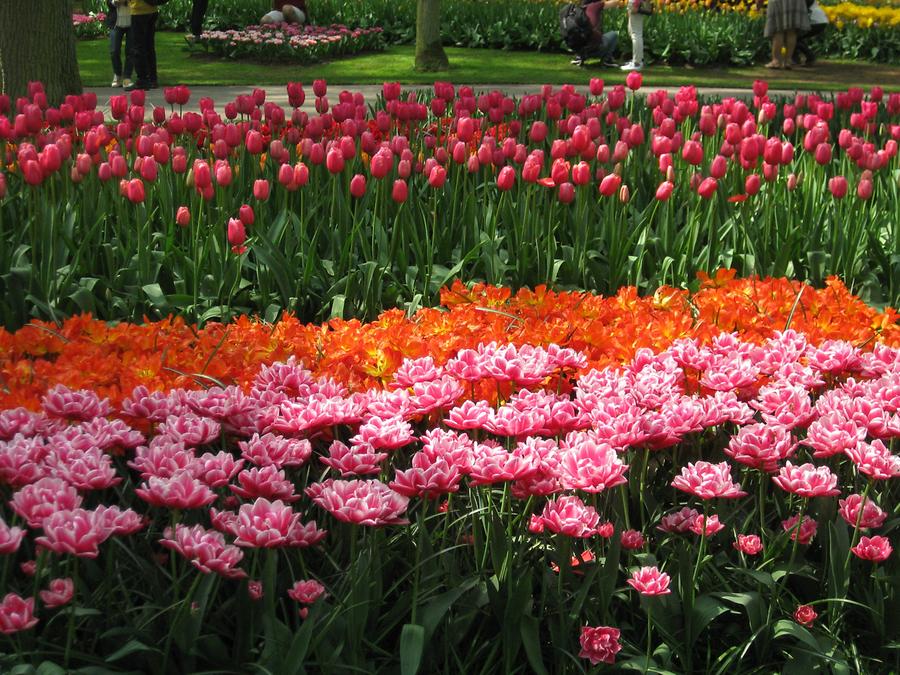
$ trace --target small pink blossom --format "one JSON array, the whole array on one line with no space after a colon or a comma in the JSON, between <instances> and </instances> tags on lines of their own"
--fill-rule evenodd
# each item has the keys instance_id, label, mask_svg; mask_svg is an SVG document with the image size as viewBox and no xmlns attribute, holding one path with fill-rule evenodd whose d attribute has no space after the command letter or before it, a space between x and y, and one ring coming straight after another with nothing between
<instances>
[{"instance_id":1,"label":"small pink blossom","mask_svg":"<svg viewBox=\"0 0 900 675\"><path fill-rule=\"evenodd\" d=\"M193 477L189 471L182 471L170 478L160 478L152 476L140 487L135 489L135 493L143 500L154 506L176 509L191 509L200 508L209 504L217 497L204 483Z\"/></svg>"},{"instance_id":2,"label":"small pink blossom","mask_svg":"<svg viewBox=\"0 0 900 675\"><path fill-rule=\"evenodd\" d=\"M808 516L804 516L803 521L798 530L797 524L799 519L799 514L782 521L782 526L785 532L789 532L791 540L797 540L799 534L799 543L804 545L809 544L812 539L815 535L818 527L817 522Z\"/></svg>"},{"instance_id":3,"label":"small pink blossom","mask_svg":"<svg viewBox=\"0 0 900 675\"><path fill-rule=\"evenodd\" d=\"M869 498L867 497L860 515L860 508L863 502L863 497L858 494L851 494L845 499L839 500L839 515L852 527L858 527L862 529L868 529L882 527L888 514Z\"/></svg>"},{"instance_id":4,"label":"small pink blossom","mask_svg":"<svg viewBox=\"0 0 900 675\"><path fill-rule=\"evenodd\" d=\"M800 624L806 626L811 626L818 615L810 605L799 605L795 611L794 616L795 621Z\"/></svg>"},{"instance_id":5,"label":"small pink blossom","mask_svg":"<svg viewBox=\"0 0 900 675\"><path fill-rule=\"evenodd\" d=\"M258 601L262 599L264 595L263 586L262 582L257 580L249 580L247 588L250 599L254 601Z\"/></svg>"},{"instance_id":6,"label":"small pink blossom","mask_svg":"<svg viewBox=\"0 0 900 675\"><path fill-rule=\"evenodd\" d=\"M8 593L0 604L0 632L8 635L32 628L38 623L38 619L34 616L34 598L25 599L14 593Z\"/></svg>"},{"instance_id":7,"label":"small pink blossom","mask_svg":"<svg viewBox=\"0 0 900 675\"><path fill-rule=\"evenodd\" d=\"M543 510L541 517L545 527L552 532L575 538L586 538L595 534L599 523L599 515L593 507L585 505L581 499L576 496L567 495L548 501Z\"/></svg>"},{"instance_id":8,"label":"small pink blossom","mask_svg":"<svg viewBox=\"0 0 900 675\"><path fill-rule=\"evenodd\" d=\"M292 587L287 593L289 597L302 604L311 605L320 598L325 596L325 587L316 580L302 580L294 583Z\"/></svg>"},{"instance_id":9,"label":"small pink blossom","mask_svg":"<svg viewBox=\"0 0 900 675\"><path fill-rule=\"evenodd\" d=\"M760 537L754 534L748 535L739 534L733 545L735 549L747 555L754 556L760 553L763 547Z\"/></svg>"},{"instance_id":10,"label":"small pink blossom","mask_svg":"<svg viewBox=\"0 0 900 675\"><path fill-rule=\"evenodd\" d=\"M641 549L645 543L642 533L636 530L629 529L622 532L620 537L622 548L629 550Z\"/></svg>"},{"instance_id":11,"label":"small pink blossom","mask_svg":"<svg viewBox=\"0 0 900 675\"><path fill-rule=\"evenodd\" d=\"M893 550L889 540L885 537L881 536L872 536L874 537L861 536L858 545L850 549L854 554L861 559L876 562L883 562L890 556Z\"/></svg>"},{"instance_id":12,"label":"small pink blossom","mask_svg":"<svg viewBox=\"0 0 900 675\"><path fill-rule=\"evenodd\" d=\"M724 528L724 524L721 523L717 515L713 515L706 517L701 514L696 517L690 526L690 530L696 535L709 537L714 535Z\"/></svg>"},{"instance_id":13,"label":"small pink blossom","mask_svg":"<svg viewBox=\"0 0 900 675\"><path fill-rule=\"evenodd\" d=\"M74 581L70 578L56 578L49 582L48 589L40 591L39 596L44 605L49 608L53 608L63 606L69 603L72 599L74 595Z\"/></svg>"},{"instance_id":14,"label":"small pink blossom","mask_svg":"<svg viewBox=\"0 0 900 675\"><path fill-rule=\"evenodd\" d=\"M585 626L581 628L579 657L589 659L592 665L603 663L611 664L615 663L616 654L622 649L619 642L620 630L615 628L603 626L593 627Z\"/></svg>"},{"instance_id":15,"label":"small pink blossom","mask_svg":"<svg viewBox=\"0 0 900 675\"><path fill-rule=\"evenodd\" d=\"M631 578L626 582L643 595L655 596L669 594L670 578L668 574L659 571L657 567L653 566L645 566L633 572Z\"/></svg>"},{"instance_id":16,"label":"small pink blossom","mask_svg":"<svg viewBox=\"0 0 900 675\"><path fill-rule=\"evenodd\" d=\"M704 461L699 461L682 468L681 475L672 480L671 486L694 495L702 499L723 498L737 498L746 496L746 492L742 491L740 485L732 482L729 464L725 462L714 464Z\"/></svg>"},{"instance_id":17,"label":"small pink blossom","mask_svg":"<svg viewBox=\"0 0 900 675\"><path fill-rule=\"evenodd\" d=\"M690 531L693 524L697 517L701 515L697 510L689 507L684 507L678 511L668 514L661 519L660 523L657 527L658 530L669 533L682 534Z\"/></svg>"},{"instance_id":18,"label":"small pink blossom","mask_svg":"<svg viewBox=\"0 0 900 675\"><path fill-rule=\"evenodd\" d=\"M773 482L787 492L807 498L837 495L841 492L837 489L837 476L826 466L815 467L811 462L796 467L789 461L781 469L778 475L772 478Z\"/></svg>"},{"instance_id":19,"label":"small pink blossom","mask_svg":"<svg viewBox=\"0 0 900 675\"><path fill-rule=\"evenodd\" d=\"M13 554L18 550L25 535L25 530L16 526L11 527L0 517L0 554Z\"/></svg>"}]
</instances>

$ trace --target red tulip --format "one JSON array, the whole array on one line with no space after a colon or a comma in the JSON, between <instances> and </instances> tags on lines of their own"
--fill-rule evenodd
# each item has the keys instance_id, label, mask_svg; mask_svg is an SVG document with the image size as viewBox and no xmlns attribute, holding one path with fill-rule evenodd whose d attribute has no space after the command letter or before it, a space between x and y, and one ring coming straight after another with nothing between
<instances>
[{"instance_id":1,"label":"red tulip","mask_svg":"<svg viewBox=\"0 0 900 675\"><path fill-rule=\"evenodd\" d=\"M514 186L516 174L515 170L509 166L504 166L500 171L497 178L497 186L502 191L508 191Z\"/></svg>"},{"instance_id":2,"label":"red tulip","mask_svg":"<svg viewBox=\"0 0 900 675\"><path fill-rule=\"evenodd\" d=\"M295 108L301 107L305 101L305 93L302 86L302 83L296 82L288 82L287 87L288 99L291 106Z\"/></svg>"},{"instance_id":3,"label":"red tulip","mask_svg":"<svg viewBox=\"0 0 900 675\"><path fill-rule=\"evenodd\" d=\"M193 168L193 178L195 186L199 189L202 190L212 185L212 177L210 168L207 162L203 160L195 160Z\"/></svg>"},{"instance_id":4,"label":"red tulip","mask_svg":"<svg viewBox=\"0 0 900 675\"><path fill-rule=\"evenodd\" d=\"M339 173L344 170L345 161L340 149L334 147L328 151L326 159L326 166L329 172L333 174Z\"/></svg>"},{"instance_id":5,"label":"red tulip","mask_svg":"<svg viewBox=\"0 0 900 675\"><path fill-rule=\"evenodd\" d=\"M718 186L717 180L712 177L708 177L702 180L702 181L697 189L698 194L705 199L710 199L715 193Z\"/></svg>"},{"instance_id":6,"label":"red tulip","mask_svg":"<svg viewBox=\"0 0 900 675\"><path fill-rule=\"evenodd\" d=\"M429 185L433 188L439 188L443 187L446 181L447 172L445 168L439 165L433 166L428 174L428 179Z\"/></svg>"},{"instance_id":7,"label":"red tulip","mask_svg":"<svg viewBox=\"0 0 900 675\"><path fill-rule=\"evenodd\" d=\"M313 92L316 97L324 97L327 91L327 85L326 80L320 79L314 81L313 86Z\"/></svg>"},{"instance_id":8,"label":"red tulip","mask_svg":"<svg viewBox=\"0 0 900 675\"><path fill-rule=\"evenodd\" d=\"M457 124L457 137L465 143L469 143L472 139L474 135L474 121L469 117L463 117L458 119Z\"/></svg>"},{"instance_id":9,"label":"red tulip","mask_svg":"<svg viewBox=\"0 0 900 675\"><path fill-rule=\"evenodd\" d=\"M755 173L748 175L745 180L745 194L752 196L759 192L761 185L761 180L759 175Z\"/></svg>"},{"instance_id":10,"label":"red tulip","mask_svg":"<svg viewBox=\"0 0 900 675\"><path fill-rule=\"evenodd\" d=\"M142 203L145 199L145 190L143 182L139 179L133 179L127 183L127 198L133 203Z\"/></svg>"},{"instance_id":11,"label":"red tulip","mask_svg":"<svg viewBox=\"0 0 900 675\"><path fill-rule=\"evenodd\" d=\"M350 181L350 192L353 197L359 199L365 195L366 189L366 180L364 175L360 174L355 174Z\"/></svg>"},{"instance_id":12,"label":"red tulip","mask_svg":"<svg viewBox=\"0 0 900 675\"><path fill-rule=\"evenodd\" d=\"M815 160L819 165L824 165L830 162L832 157L832 152L831 145L827 143L820 143L815 150Z\"/></svg>"},{"instance_id":13,"label":"red tulip","mask_svg":"<svg viewBox=\"0 0 900 675\"><path fill-rule=\"evenodd\" d=\"M191 216L189 209L185 206L180 206L177 210L175 220L177 225L181 227L186 227L190 224Z\"/></svg>"},{"instance_id":14,"label":"red tulip","mask_svg":"<svg viewBox=\"0 0 900 675\"><path fill-rule=\"evenodd\" d=\"M572 169L572 180L575 185L587 185L591 179L591 173L590 166L585 162L578 162Z\"/></svg>"},{"instance_id":15,"label":"red tulip","mask_svg":"<svg viewBox=\"0 0 900 675\"><path fill-rule=\"evenodd\" d=\"M287 187L294 184L294 168L289 164L283 164L279 167L278 176L278 182L283 186Z\"/></svg>"},{"instance_id":16,"label":"red tulip","mask_svg":"<svg viewBox=\"0 0 900 675\"><path fill-rule=\"evenodd\" d=\"M27 160L20 165L23 176L27 184L34 186L41 184L44 178L44 174L38 161L32 160Z\"/></svg>"},{"instance_id":17,"label":"red tulip","mask_svg":"<svg viewBox=\"0 0 900 675\"><path fill-rule=\"evenodd\" d=\"M299 187L305 186L309 180L309 169L304 163L299 162L294 166L293 173L293 182Z\"/></svg>"},{"instance_id":18,"label":"red tulip","mask_svg":"<svg viewBox=\"0 0 900 675\"><path fill-rule=\"evenodd\" d=\"M102 182L106 182L112 178L112 170L110 164L107 162L102 162L98 168L98 176Z\"/></svg>"},{"instance_id":19,"label":"red tulip","mask_svg":"<svg viewBox=\"0 0 900 675\"><path fill-rule=\"evenodd\" d=\"M141 159L140 174L143 180L150 182L154 182L156 180L158 173L158 166L154 158L152 156Z\"/></svg>"},{"instance_id":20,"label":"red tulip","mask_svg":"<svg viewBox=\"0 0 900 675\"><path fill-rule=\"evenodd\" d=\"M633 91L635 91L641 87L643 82L642 73L635 71L631 71L626 78L626 86Z\"/></svg>"},{"instance_id":21,"label":"red tulip","mask_svg":"<svg viewBox=\"0 0 900 675\"><path fill-rule=\"evenodd\" d=\"M574 200L575 196L575 189L573 184L567 181L560 184L558 190L558 198L561 203L568 204Z\"/></svg>"},{"instance_id":22,"label":"red tulip","mask_svg":"<svg viewBox=\"0 0 900 675\"><path fill-rule=\"evenodd\" d=\"M601 181L598 189L601 195L608 197L610 197L616 193L621 185L621 177L617 174L613 173L604 177Z\"/></svg>"},{"instance_id":23,"label":"red tulip","mask_svg":"<svg viewBox=\"0 0 900 675\"><path fill-rule=\"evenodd\" d=\"M727 159L721 155L717 155L710 164L710 175L716 179L720 179L724 177L727 171Z\"/></svg>"},{"instance_id":24,"label":"red tulip","mask_svg":"<svg viewBox=\"0 0 900 675\"><path fill-rule=\"evenodd\" d=\"M263 139L261 133L254 130L247 131L245 138L245 145L248 152L255 155L261 154L263 150Z\"/></svg>"},{"instance_id":25,"label":"red tulip","mask_svg":"<svg viewBox=\"0 0 900 675\"><path fill-rule=\"evenodd\" d=\"M828 183L829 189L834 197L838 199L841 199L846 196L848 189L848 180L843 176L838 175L831 178Z\"/></svg>"},{"instance_id":26,"label":"red tulip","mask_svg":"<svg viewBox=\"0 0 900 675\"><path fill-rule=\"evenodd\" d=\"M215 169L215 174L216 184L223 187L231 184L233 177L233 173L229 163L222 161L217 161Z\"/></svg>"},{"instance_id":27,"label":"red tulip","mask_svg":"<svg viewBox=\"0 0 900 675\"><path fill-rule=\"evenodd\" d=\"M860 199L867 200L872 196L873 190L873 180L864 178L859 181L857 188L857 194Z\"/></svg>"},{"instance_id":28,"label":"red tulip","mask_svg":"<svg viewBox=\"0 0 900 675\"><path fill-rule=\"evenodd\" d=\"M667 201L671 196L674 189L674 184L669 181L663 181L657 188L655 196L657 200L662 201Z\"/></svg>"},{"instance_id":29,"label":"red tulip","mask_svg":"<svg viewBox=\"0 0 900 675\"><path fill-rule=\"evenodd\" d=\"M394 180L391 197L397 203L404 203L408 197L408 186L405 180L401 179Z\"/></svg>"},{"instance_id":30,"label":"red tulip","mask_svg":"<svg viewBox=\"0 0 900 675\"><path fill-rule=\"evenodd\" d=\"M703 147L698 141L690 140L685 142L682 152L682 158L692 165L697 166L701 164L703 160Z\"/></svg>"},{"instance_id":31,"label":"red tulip","mask_svg":"<svg viewBox=\"0 0 900 675\"><path fill-rule=\"evenodd\" d=\"M236 254L240 254L246 251L244 244L246 240L246 231L243 223L238 219L232 218L228 220L227 233L227 239L232 248L232 252Z\"/></svg>"},{"instance_id":32,"label":"red tulip","mask_svg":"<svg viewBox=\"0 0 900 675\"><path fill-rule=\"evenodd\" d=\"M592 96L598 97L602 95L604 87L604 80L599 78L591 78L589 82L589 90Z\"/></svg>"}]
</instances>

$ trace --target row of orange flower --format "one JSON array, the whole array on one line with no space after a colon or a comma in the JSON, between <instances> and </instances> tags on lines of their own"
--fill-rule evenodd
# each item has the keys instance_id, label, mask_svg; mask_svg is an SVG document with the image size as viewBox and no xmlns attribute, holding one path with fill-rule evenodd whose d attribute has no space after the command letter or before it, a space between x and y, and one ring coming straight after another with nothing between
<instances>
[{"instance_id":1,"label":"row of orange flower","mask_svg":"<svg viewBox=\"0 0 900 675\"><path fill-rule=\"evenodd\" d=\"M654 295L641 298L633 287L622 288L616 296L604 297L582 292L554 292L544 287L512 293L509 289L476 284L468 287L458 282L442 291L442 307L422 309L408 318L401 310L387 311L371 324L337 319L321 325L303 324L288 315L274 325L246 316L228 324L209 324L199 331L179 318L139 325L126 323L112 325L85 315L70 318L61 325L36 321L13 333L0 330L0 409L21 406L37 409L44 391L56 384L91 389L116 404L140 384L154 390L236 383L247 386L261 365L295 356L317 375L327 375L358 391L387 382L403 358L431 355L439 365L460 349L491 341L539 345L555 343L585 352L591 367L622 363L643 347L661 351L677 338L692 337L705 341L722 331L736 331L746 340L759 341L788 326L806 333L812 343L838 338L860 345L900 345L900 325L894 308L879 312L859 300L835 277L821 289L781 278L736 278L734 270L720 270L713 278L702 274L696 292L663 286Z\"/></svg>"}]
</instances>

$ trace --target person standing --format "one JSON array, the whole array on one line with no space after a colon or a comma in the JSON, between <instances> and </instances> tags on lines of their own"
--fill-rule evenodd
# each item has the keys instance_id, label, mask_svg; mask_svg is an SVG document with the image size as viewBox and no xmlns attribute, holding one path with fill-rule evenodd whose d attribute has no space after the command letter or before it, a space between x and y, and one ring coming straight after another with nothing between
<instances>
[{"instance_id":1,"label":"person standing","mask_svg":"<svg viewBox=\"0 0 900 675\"><path fill-rule=\"evenodd\" d=\"M137 77L134 83L125 90L142 89L158 88L157 62L155 46L155 37L158 8L143 0L129 0L129 8L131 12L131 25L129 39L129 46Z\"/></svg>"},{"instance_id":2,"label":"person standing","mask_svg":"<svg viewBox=\"0 0 900 675\"><path fill-rule=\"evenodd\" d=\"M131 41L128 37L131 23L131 15L128 6L128 0L107 0L107 12L105 20L105 24L109 31L109 48L114 75L111 85L113 87L127 87L131 85L133 66L129 49ZM124 65L121 57L123 42L125 46L125 54Z\"/></svg>"},{"instance_id":3,"label":"person standing","mask_svg":"<svg viewBox=\"0 0 900 675\"><path fill-rule=\"evenodd\" d=\"M203 23L208 6L208 0L192 0L192 9L190 23L191 34L190 39L197 41L201 38L203 30Z\"/></svg>"},{"instance_id":4,"label":"person standing","mask_svg":"<svg viewBox=\"0 0 900 675\"><path fill-rule=\"evenodd\" d=\"M628 14L628 27L631 40L633 53L631 61L621 66L621 70L626 71L639 71L643 68L644 62L644 48L643 33L644 15L641 11L641 0L627 0Z\"/></svg>"},{"instance_id":5,"label":"person standing","mask_svg":"<svg viewBox=\"0 0 900 675\"><path fill-rule=\"evenodd\" d=\"M771 60L765 67L772 69L790 69L793 61L798 34L810 31L809 13L804 0L769 0L767 9L764 36L771 39L772 47Z\"/></svg>"}]
</instances>

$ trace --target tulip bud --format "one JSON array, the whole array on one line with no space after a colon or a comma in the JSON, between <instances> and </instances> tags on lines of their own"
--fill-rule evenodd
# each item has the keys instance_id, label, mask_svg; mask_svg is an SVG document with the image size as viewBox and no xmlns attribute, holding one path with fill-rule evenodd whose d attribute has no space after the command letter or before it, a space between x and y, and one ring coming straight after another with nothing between
<instances>
[{"instance_id":1,"label":"tulip bud","mask_svg":"<svg viewBox=\"0 0 900 675\"><path fill-rule=\"evenodd\" d=\"M558 188L558 198L561 203L568 204L574 200L575 196L575 192L574 185L567 181L561 183Z\"/></svg>"},{"instance_id":2,"label":"tulip bud","mask_svg":"<svg viewBox=\"0 0 900 675\"><path fill-rule=\"evenodd\" d=\"M314 80L313 87L313 92L316 97L324 97L327 91L327 81L323 79Z\"/></svg>"},{"instance_id":3,"label":"tulip bud","mask_svg":"<svg viewBox=\"0 0 900 675\"><path fill-rule=\"evenodd\" d=\"M674 189L674 184L668 180L661 182L656 191L656 199L660 201L667 201L671 196Z\"/></svg>"},{"instance_id":4,"label":"tulip bud","mask_svg":"<svg viewBox=\"0 0 900 675\"><path fill-rule=\"evenodd\" d=\"M848 180L843 176L834 176L829 180L828 185L829 189L834 197L838 199L841 199L846 196L848 189Z\"/></svg>"},{"instance_id":5,"label":"tulip bud","mask_svg":"<svg viewBox=\"0 0 900 675\"><path fill-rule=\"evenodd\" d=\"M761 180L759 174L753 173L747 176L745 180L745 193L751 197L759 192L761 185Z\"/></svg>"},{"instance_id":6,"label":"tulip bud","mask_svg":"<svg viewBox=\"0 0 900 675\"><path fill-rule=\"evenodd\" d=\"M301 187L305 186L309 180L309 168L302 162L298 162L293 169L293 182L296 186Z\"/></svg>"},{"instance_id":7,"label":"tulip bud","mask_svg":"<svg viewBox=\"0 0 900 675\"><path fill-rule=\"evenodd\" d=\"M255 215L253 210L251 206L244 204L239 209L239 219L245 226L249 227L253 225L255 221Z\"/></svg>"},{"instance_id":8,"label":"tulip bud","mask_svg":"<svg viewBox=\"0 0 900 675\"><path fill-rule=\"evenodd\" d=\"M819 165L824 165L830 162L832 157L832 152L830 144L824 143L820 143L815 150L815 160Z\"/></svg>"},{"instance_id":9,"label":"tulip bud","mask_svg":"<svg viewBox=\"0 0 900 675\"><path fill-rule=\"evenodd\" d=\"M350 193L354 198L359 199L365 195L366 189L366 180L364 175L360 174L355 174L350 181Z\"/></svg>"},{"instance_id":10,"label":"tulip bud","mask_svg":"<svg viewBox=\"0 0 900 675\"><path fill-rule=\"evenodd\" d=\"M601 181L598 190L602 196L610 197L616 193L621 185L621 177L615 172L604 177Z\"/></svg>"},{"instance_id":11,"label":"tulip bud","mask_svg":"<svg viewBox=\"0 0 900 675\"><path fill-rule=\"evenodd\" d=\"M857 194L860 199L867 200L872 196L873 190L873 180L864 178L859 181L857 188Z\"/></svg>"},{"instance_id":12,"label":"tulip bud","mask_svg":"<svg viewBox=\"0 0 900 675\"><path fill-rule=\"evenodd\" d=\"M185 206L181 206L177 208L176 217L176 224L182 227L186 227L190 224L191 216L189 209Z\"/></svg>"},{"instance_id":13,"label":"tulip bud","mask_svg":"<svg viewBox=\"0 0 900 675\"><path fill-rule=\"evenodd\" d=\"M798 178L797 174L792 173L787 176L786 185L788 190L791 191L795 190L798 184Z\"/></svg>"},{"instance_id":14,"label":"tulip bud","mask_svg":"<svg viewBox=\"0 0 900 675\"><path fill-rule=\"evenodd\" d=\"M227 239L232 248L232 252L236 254L240 254L247 250L244 244L246 240L246 231L244 225L240 219L231 218L228 222L227 231Z\"/></svg>"},{"instance_id":15,"label":"tulip bud","mask_svg":"<svg viewBox=\"0 0 900 675\"><path fill-rule=\"evenodd\" d=\"M133 179L127 183L127 198L133 203L142 203L145 198L145 191L143 182L139 179Z\"/></svg>"},{"instance_id":16,"label":"tulip bud","mask_svg":"<svg viewBox=\"0 0 900 675\"><path fill-rule=\"evenodd\" d=\"M718 186L717 179L710 177L703 179L697 189L698 194L705 199L711 199L715 193Z\"/></svg>"},{"instance_id":17,"label":"tulip bud","mask_svg":"<svg viewBox=\"0 0 900 675\"><path fill-rule=\"evenodd\" d=\"M393 201L397 203L403 203L407 201L408 195L408 186L405 180L401 179L396 179L393 184L391 197Z\"/></svg>"},{"instance_id":18,"label":"tulip bud","mask_svg":"<svg viewBox=\"0 0 900 675\"><path fill-rule=\"evenodd\" d=\"M619 190L619 201L624 204L628 203L630 196L630 192L627 184L622 184Z\"/></svg>"},{"instance_id":19,"label":"tulip bud","mask_svg":"<svg viewBox=\"0 0 900 675\"><path fill-rule=\"evenodd\" d=\"M254 181L253 188L253 197L259 201L265 201L269 198L270 190L270 185L268 180L262 179L258 179Z\"/></svg>"},{"instance_id":20,"label":"tulip bud","mask_svg":"<svg viewBox=\"0 0 900 675\"><path fill-rule=\"evenodd\" d=\"M233 176L233 173L230 164L224 161L217 161L215 169L215 174L216 184L223 187L231 184Z\"/></svg>"},{"instance_id":21,"label":"tulip bud","mask_svg":"<svg viewBox=\"0 0 900 675\"><path fill-rule=\"evenodd\" d=\"M515 170L509 166L504 166L500 171L497 178L497 186L502 191L508 191L514 186L516 174Z\"/></svg>"},{"instance_id":22,"label":"tulip bud","mask_svg":"<svg viewBox=\"0 0 900 675\"><path fill-rule=\"evenodd\" d=\"M591 176L590 166L585 162L580 162L572 168L572 180L575 185L586 185L590 182Z\"/></svg>"},{"instance_id":23,"label":"tulip bud","mask_svg":"<svg viewBox=\"0 0 900 675\"><path fill-rule=\"evenodd\" d=\"M336 148L333 148L328 151L326 159L326 166L329 172L333 174L339 173L344 169L345 161L340 149Z\"/></svg>"},{"instance_id":24,"label":"tulip bud","mask_svg":"<svg viewBox=\"0 0 900 675\"><path fill-rule=\"evenodd\" d=\"M156 180L158 173L158 166L155 160L152 156L143 158L140 168L140 174L143 180L150 182L154 182Z\"/></svg>"},{"instance_id":25,"label":"tulip bud","mask_svg":"<svg viewBox=\"0 0 900 675\"><path fill-rule=\"evenodd\" d=\"M428 179L429 185L433 188L440 188L444 186L446 179L447 172L442 166L437 165L433 166L428 174Z\"/></svg>"},{"instance_id":26,"label":"tulip bud","mask_svg":"<svg viewBox=\"0 0 900 675\"><path fill-rule=\"evenodd\" d=\"M720 179L724 177L727 171L727 160L721 155L717 155L710 164L710 174L713 178Z\"/></svg>"},{"instance_id":27,"label":"tulip bud","mask_svg":"<svg viewBox=\"0 0 900 675\"><path fill-rule=\"evenodd\" d=\"M643 82L642 73L635 71L631 71L626 78L626 86L633 91L635 91L641 87Z\"/></svg>"}]
</instances>

